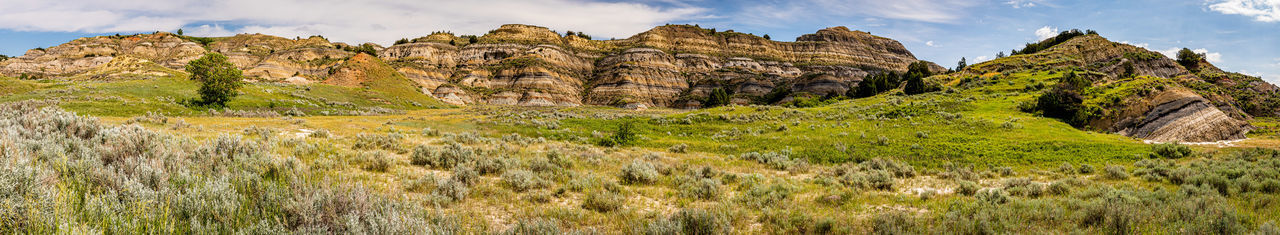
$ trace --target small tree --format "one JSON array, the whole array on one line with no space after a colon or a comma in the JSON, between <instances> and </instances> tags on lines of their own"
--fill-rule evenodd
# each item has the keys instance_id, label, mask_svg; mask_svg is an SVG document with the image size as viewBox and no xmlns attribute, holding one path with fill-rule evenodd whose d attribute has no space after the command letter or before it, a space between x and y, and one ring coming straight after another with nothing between
<instances>
[{"instance_id":1,"label":"small tree","mask_svg":"<svg viewBox=\"0 0 1280 235\"><path fill-rule=\"evenodd\" d=\"M956 68L955 69L956 71L960 71L964 69L967 65L966 58L962 57L962 58L958 63Z\"/></svg>"},{"instance_id":2,"label":"small tree","mask_svg":"<svg viewBox=\"0 0 1280 235\"><path fill-rule=\"evenodd\" d=\"M908 71L905 77L906 83L904 86L904 93L911 95L924 93L930 90L927 84L925 83L924 78L931 76L933 72L929 71L929 62L919 61L909 65Z\"/></svg>"},{"instance_id":3,"label":"small tree","mask_svg":"<svg viewBox=\"0 0 1280 235\"><path fill-rule=\"evenodd\" d=\"M478 42L478 40L477 36L473 35L469 36L469 44L473 44Z\"/></svg>"},{"instance_id":4,"label":"small tree","mask_svg":"<svg viewBox=\"0 0 1280 235\"><path fill-rule=\"evenodd\" d=\"M184 33L183 28L182 30L181 28L177 30L176 33L176 34L182 36L180 35L184 35Z\"/></svg>"},{"instance_id":5,"label":"small tree","mask_svg":"<svg viewBox=\"0 0 1280 235\"><path fill-rule=\"evenodd\" d=\"M710 94L704 107L711 107L722 106L728 104L730 100L730 94L725 90L720 88L716 88Z\"/></svg>"},{"instance_id":6,"label":"small tree","mask_svg":"<svg viewBox=\"0 0 1280 235\"><path fill-rule=\"evenodd\" d=\"M1203 55L1197 53L1187 48L1182 48L1177 54L1177 62L1187 68L1190 69L1196 66L1203 59Z\"/></svg>"},{"instance_id":7,"label":"small tree","mask_svg":"<svg viewBox=\"0 0 1280 235\"><path fill-rule=\"evenodd\" d=\"M201 97L199 103L203 105L209 105L219 107L225 107L225 103L236 95L236 90L242 86L242 72L229 62L227 57L219 53L208 53L200 58L192 61L187 64L185 70L190 74L190 79L200 82L201 86L198 91Z\"/></svg>"},{"instance_id":8,"label":"small tree","mask_svg":"<svg viewBox=\"0 0 1280 235\"><path fill-rule=\"evenodd\" d=\"M767 40L771 40L771 39L770 35L766 34L762 36L764 37L763 38Z\"/></svg>"},{"instance_id":9,"label":"small tree","mask_svg":"<svg viewBox=\"0 0 1280 235\"><path fill-rule=\"evenodd\" d=\"M1004 52L1000 51L1002 52L997 52L999 53L995 56L998 58L1002 58L1006 56Z\"/></svg>"}]
</instances>

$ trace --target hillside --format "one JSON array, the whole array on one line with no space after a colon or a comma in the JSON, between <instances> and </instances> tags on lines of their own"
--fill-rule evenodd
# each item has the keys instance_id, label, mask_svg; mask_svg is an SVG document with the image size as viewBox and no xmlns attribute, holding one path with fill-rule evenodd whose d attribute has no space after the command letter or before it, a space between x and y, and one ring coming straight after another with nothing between
<instances>
[{"instance_id":1,"label":"hillside","mask_svg":"<svg viewBox=\"0 0 1280 235\"><path fill-rule=\"evenodd\" d=\"M963 86L967 83L981 84L995 82L1011 72L1035 71L1049 73L1071 73L1083 78L1085 82L1067 93L1080 95L1080 110L1071 110L1065 119L1083 128L1106 131L1133 137L1163 142L1196 142L1241 139L1254 127L1249 126L1250 113L1240 111L1242 106L1257 107L1249 101L1242 101L1226 94L1246 91L1251 89L1204 84L1206 80L1177 62L1158 53L1130 45L1110 41L1096 34L1088 34L1075 37L1035 53L1010 56L970 66L959 72L939 79ZM1277 93L1254 91L1250 93L1263 97L1276 97ZM1252 109L1254 114L1271 116L1275 114ZM1265 87L1264 83L1253 83L1252 86ZM1037 88L1032 90L1045 89L1042 85Z\"/></svg>"}]
</instances>

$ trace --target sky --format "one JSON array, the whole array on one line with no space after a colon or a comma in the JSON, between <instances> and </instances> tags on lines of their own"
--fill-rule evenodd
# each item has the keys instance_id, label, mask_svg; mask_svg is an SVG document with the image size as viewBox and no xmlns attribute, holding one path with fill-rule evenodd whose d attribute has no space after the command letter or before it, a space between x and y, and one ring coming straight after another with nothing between
<instances>
[{"instance_id":1,"label":"sky","mask_svg":"<svg viewBox=\"0 0 1280 235\"><path fill-rule=\"evenodd\" d=\"M1280 0L964 0L649 0L627 1L605 0L299 0L60 0L54 1L0 0L0 54L17 56L32 48L55 46L79 37L182 30L189 36L228 36L240 33L262 33L286 37L322 35L333 41L352 43L372 42L387 45L400 38L414 38L438 31L480 35L503 24L516 23L544 26L560 32L581 30L597 39L625 38L663 24L697 24L703 27L772 36L773 40L786 41L827 27L844 26L899 40L919 58L952 68L962 56L971 64L994 58L997 52L1008 51L1068 29L1093 29L1113 41L1128 43L1168 54L1185 47L1207 55L1208 60L1226 70L1260 76L1274 84L1280 84Z\"/></svg>"}]
</instances>

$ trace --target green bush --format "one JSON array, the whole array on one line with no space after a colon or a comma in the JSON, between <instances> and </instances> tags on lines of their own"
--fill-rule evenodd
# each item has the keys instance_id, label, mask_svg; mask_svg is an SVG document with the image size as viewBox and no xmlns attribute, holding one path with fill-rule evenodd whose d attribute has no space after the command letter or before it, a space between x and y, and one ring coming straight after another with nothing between
<instances>
[{"instance_id":1,"label":"green bush","mask_svg":"<svg viewBox=\"0 0 1280 235\"><path fill-rule=\"evenodd\" d=\"M638 234L677 234L700 235L723 234L731 234L733 229L730 218L722 213L693 208L694 209L682 209L665 219L657 219L638 229L633 233Z\"/></svg>"},{"instance_id":2,"label":"green bush","mask_svg":"<svg viewBox=\"0 0 1280 235\"><path fill-rule=\"evenodd\" d=\"M1154 157L1160 157L1170 159L1176 159L1193 156L1194 153L1192 149L1188 146L1175 143L1167 143L1165 144L1157 144L1152 146L1153 154Z\"/></svg>"},{"instance_id":3,"label":"green bush","mask_svg":"<svg viewBox=\"0 0 1280 235\"><path fill-rule=\"evenodd\" d=\"M988 190L983 190L977 193L975 196L977 200L985 203L994 204L1003 204L1007 203L1011 201L1009 194L1003 190L999 189L986 189Z\"/></svg>"},{"instance_id":4,"label":"green bush","mask_svg":"<svg viewBox=\"0 0 1280 235\"><path fill-rule=\"evenodd\" d=\"M557 222L553 220L537 218L532 219L525 219L519 220L517 224L501 234L505 235L538 235L559 234L563 234Z\"/></svg>"},{"instance_id":5,"label":"green bush","mask_svg":"<svg viewBox=\"0 0 1280 235\"><path fill-rule=\"evenodd\" d=\"M1091 174L1095 171L1094 167L1088 164L1082 164L1079 169L1078 172L1081 174Z\"/></svg>"},{"instance_id":6,"label":"green bush","mask_svg":"<svg viewBox=\"0 0 1280 235\"><path fill-rule=\"evenodd\" d=\"M1122 166L1114 165L1110 165L1105 168L1105 178L1113 180L1124 180L1129 178L1130 176L1126 169Z\"/></svg>"},{"instance_id":7,"label":"green bush","mask_svg":"<svg viewBox=\"0 0 1280 235\"><path fill-rule=\"evenodd\" d=\"M634 123L630 122L624 122L618 126L617 129L611 137L597 140L596 144L600 146L611 147L629 145L638 139L638 135L634 129Z\"/></svg>"},{"instance_id":8,"label":"green bush","mask_svg":"<svg viewBox=\"0 0 1280 235\"><path fill-rule=\"evenodd\" d=\"M608 190L594 190L596 191L589 192L584 199L582 207L589 210L605 213L617 210L621 208L625 202L626 198L619 193Z\"/></svg>"},{"instance_id":9,"label":"green bush","mask_svg":"<svg viewBox=\"0 0 1280 235\"><path fill-rule=\"evenodd\" d=\"M714 200L719 198L720 192L719 187L720 183L716 179L682 177L679 183L679 191L682 197L705 200Z\"/></svg>"},{"instance_id":10,"label":"green bush","mask_svg":"<svg viewBox=\"0 0 1280 235\"><path fill-rule=\"evenodd\" d=\"M967 196L973 196L978 192L980 188L978 184L972 181L963 180L965 181L959 181L959 184L955 190L956 193Z\"/></svg>"},{"instance_id":11,"label":"green bush","mask_svg":"<svg viewBox=\"0 0 1280 235\"><path fill-rule=\"evenodd\" d=\"M653 182L659 177L659 174L652 163L636 160L631 163L623 167L621 171L622 171L619 177L622 183L627 184L645 184Z\"/></svg>"},{"instance_id":12,"label":"green bush","mask_svg":"<svg viewBox=\"0 0 1280 235\"><path fill-rule=\"evenodd\" d=\"M914 231L919 227L910 216L902 212L889 212L880 214L874 217L872 223L873 234L916 234L920 232Z\"/></svg>"},{"instance_id":13,"label":"green bush","mask_svg":"<svg viewBox=\"0 0 1280 235\"><path fill-rule=\"evenodd\" d=\"M541 179L531 172L527 170L520 169L518 170L508 171L501 176L501 181L503 185L517 192L522 192L539 187Z\"/></svg>"},{"instance_id":14,"label":"green bush","mask_svg":"<svg viewBox=\"0 0 1280 235\"><path fill-rule=\"evenodd\" d=\"M364 169L370 171L381 172L385 172L389 170L394 164L394 160L390 158L386 152L378 151L369 151L365 152L362 152L360 158L365 164Z\"/></svg>"}]
</instances>

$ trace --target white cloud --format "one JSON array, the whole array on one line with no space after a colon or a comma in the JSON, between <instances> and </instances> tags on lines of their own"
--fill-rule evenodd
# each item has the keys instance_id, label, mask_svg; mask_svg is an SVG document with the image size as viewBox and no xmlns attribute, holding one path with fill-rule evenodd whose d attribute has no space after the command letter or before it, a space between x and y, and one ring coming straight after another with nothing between
<instances>
[{"instance_id":1,"label":"white cloud","mask_svg":"<svg viewBox=\"0 0 1280 235\"><path fill-rule=\"evenodd\" d=\"M1010 6L1016 9L1018 8L1022 8L1027 7L1025 8L1035 7L1036 5L1036 1L1028 0L1012 0L1005 2L1006 5L1010 5Z\"/></svg>"},{"instance_id":2,"label":"white cloud","mask_svg":"<svg viewBox=\"0 0 1280 235\"><path fill-rule=\"evenodd\" d=\"M927 41L925 44L930 47L939 47L933 42L935 41Z\"/></svg>"},{"instance_id":3,"label":"white cloud","mask_svg":"<svg viewBox=\"0 0 1280 235\"><path fill-rule=\"evenodd\" d=\"M663 7L649 3L597 2L585 0L500 0L478 1L409 1L387 0L354 1L344 0L229 0L211 1L189 0L130 0L108 1L86 0L33 1L25 0L0 0L0 29L25 31L103 33L125 32L172 31L184 26L201 25L188 30L192 35L221 36L236 33L265 33L284 37L322 35L336 41L388 43L396 39L422 36L433 31L447 30L462 34L482 34L503 24L516 23L545 26L562 32L566 30L582 31L597 37L628 37L657 25L681 19L701 16L708 10L689 6ZM227 25L241 26L232 28Z\"/></svg>"},{"instance_id":4,"label":"white cloud","mask_svg":"<svg viewBox=\"0 0 1280 235\"><path fill-rule=\"evenodd\" d=\"M1212 63L1216 64L1222 62L1222 54L1218 52L1211 52L1203 47L1198 49L1192 49L1193 52L1200 54L1204 54L1206 60ZM1177 47L1163 50L1156 51L1172 59L1177 59L1177 53L1182 49Z\"/></svg>"},{"instance_id":5,"label":"white cloud","mask_svg":"<svg viewBox=\"0 0 1280 235\"><path fill-rule=\"evenodd\" d=\"M797 0L789 2L785 5L767 7L770 11L793 12L788 16L811 17L818 16L869 17L937 23L962 23L956 21L968 14L968 8L978 5L977 1L920 0L897 0L893 1L875 0ZM744 14L737 17L743 20L761 17L757 15ZM774 19L792 21L798 18L786 18L768 17Z\"/></svg>"},{"instance_id":6,"label":"white cloud","mask_svg":"<svg viewBox=\"0 0 1280 235\"><path fill-rule=\"evenodd\" d=\"M1219 13L1234 15L1240 15L1252 17L1257 21L1264 22L1280 22L1280 0L1210 0L1206 3L1211 3L1208 8Z\"/></svg>"},{"instance_id":7,"label":"white cloud","mask_svg":"<svg viewBox=\"0 0 1280 235\"><path fill-rule=\"evenodd\" d=\"M1121 41L1121 43L1126 44L1127 44L1142 48L1149 48L1149 44L1147 43L1132 43L1128 41Z\"/></svg>"},{"instance_id":8,"label":"white cloud","mask_svg":"<svg viewBox=\"0 0 1280 235\"><path fill-rule=\"evenodd\" d=\"M1045 26L1035 31L1035 35L1040 39L1038 40L1044 40L1055 36L1059 34L1060 33L1056 27Z\"/></svg>"},{"instance_id":9,"label":"white cloud","mask_svg":"<svg viewBox=\"0 0 1280 235\"><path fill-rule=\"evenodd\" d=\"M983 62L988 60L991 58L987 56L977 56L974 61L970 62L975 64L979 62Z\"/></svg>"}]
</instances>

